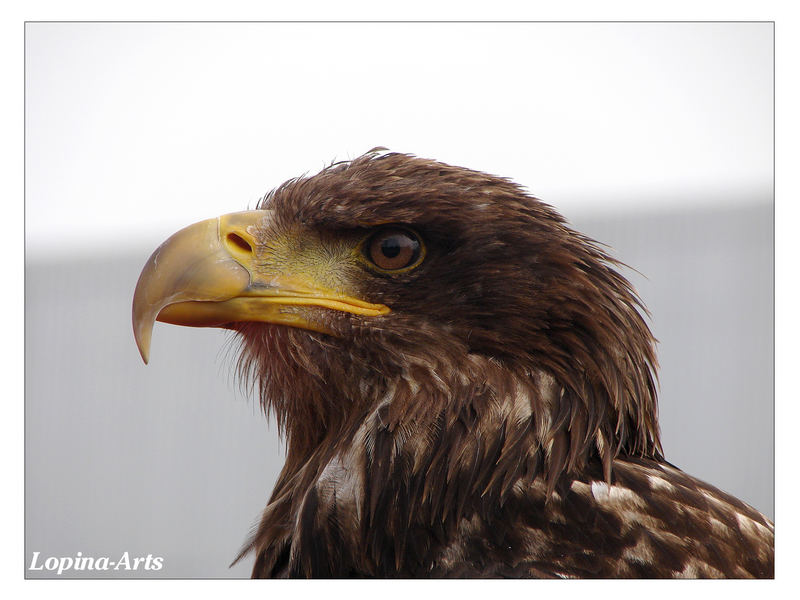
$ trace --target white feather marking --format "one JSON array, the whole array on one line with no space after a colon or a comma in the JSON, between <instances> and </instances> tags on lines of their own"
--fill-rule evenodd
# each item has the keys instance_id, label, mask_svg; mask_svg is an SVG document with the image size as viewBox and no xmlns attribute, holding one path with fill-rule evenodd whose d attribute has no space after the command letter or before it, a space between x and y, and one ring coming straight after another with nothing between
<instances>
[{"instance_id":1,"label":"white feather marking","mask_svg":"<svg viewBox=\"0 0 800 600\"><path fill-rule=\"evenodd\" d=\"M766 527L746 516L737 512L736 515L737 522L741 531L752 538L756 538L762 541L770 543L772 542L772 532Z\"/></svg>"},{"instance_id":2,"label":"white feather marking","mask_svg":"<svg viewBox=\"0 0 800 600\"><path fill-rule=\"evenodd\" d=\"M591 493L591 487L587 484L581 481L575 480L570 486L572 491L580 495L589 496Z\"/></svg>"},{"instance_id":3,"label":"white feather marking","mask_svg":"<svg viewBox=\"0 0 800 600\"><path fill-rule=\"evenodd\" d=\"M458 526L458 534L442 552L440 559L444 567L450 567L465 560L465 554L462 540L468 540L476 535L480 530L482 523L478 515L474 515L470 520L462 519Z\"/></svg>"},{"instance_id":4,"label":"white feather marking","mask_svg":"<svg viewBox=\"0 0 800 600\"><path fill-rule=\"evenodd\" d=\"M358 465L352 451L348 451L344 457L334 456L326 465L317 479L316 488L320 498L326 503L333 504L334 498L336 504L350 507L360 523L362 499L361 494L362 487L361 477L356 468L348 465ZM358 526L355 522L352 526Z\"/></svg>"},{"instance_id":5,"label":"white feather marking","mask_svg":"<svg viewBox=\"0 0 800 600\"><path fill-rule=\"evenodd\" d=\"M696 559L690 559L681 571L673 571L673 577L677 579L695 579L703 577L716 578L714 579L724 578L724 574L719 570L704 562Z\"/></svg>"},{"instance_id":6,"label":"white feather marking","mask_svg":"<svg viewBox=\"0 0 800 600\"><path fill-rule=\"evenodd\" d=\"M658 476L652 474L647 476L652 489L657 490L663 490L669 492L673 491L675 488L671 483L664 479Z\"/></svg>"},{"instance_id":7,"label":"white feather marking","mask_svg":"<svg viewBox=\"0 0 800 600\"><path fill-rule=\"evenodd\" d=\"M603 504L613 504L622 507L627 507L644 508L646 504L642 498L630 489L616 485L609 485L601 481L593 481L591 485L592 490L592 494L597 501Z\"/></svg>"},{"instance_id":8,"label":"white feather marking","mask_svg":"<svg viewBox=\"0 0 800 600\"><path fill-rule=\"evenodd\" d=\"M532 404L529 392L525 389L526 388L515 381L515 391L512 412L511 410L512 422L516 424L520 424L526 420L531 418L532 414Z\"/></svg>"},{"instance_id":9,"label":"white feather marking","mask_svg":"<svg viewBox=\"0 0 800 600\"><path fill-rule=\"evenodd\" d=\"M714 495L710 493L706 490L701 489L700 491L702 495L706 500L715 505L722 510L726 511L726 512L735 510L731 505Z\"/></svg>"},{"instance_id":10,"label":"white feather marking","mask_svg":"<svg viewBox=\"0 0 800 600\"><path fill-rule=\"evenodd\" d=\"M622 557L630 562L635 562L641 564L652 564L655 562L652 547L646 538L640 538L634 546L626 548Z\"/></svg>"},{"instance_id":11,"label":"white feather marking","mask_svg":"<svg viewBox=\"0 0 800 600\"><path fill-rule=\"evenodd\" d=\"M722 537L727 536L728 538L731 534L731 531L729 527L717 519L713 517L709 517L708 521L713 533L718 536Z\"/></svg>"}]
</instances>

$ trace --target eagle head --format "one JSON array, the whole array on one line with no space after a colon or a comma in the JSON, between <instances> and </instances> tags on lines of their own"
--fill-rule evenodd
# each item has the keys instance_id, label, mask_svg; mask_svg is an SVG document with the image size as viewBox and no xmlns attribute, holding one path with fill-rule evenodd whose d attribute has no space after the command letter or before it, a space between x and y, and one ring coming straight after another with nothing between
<instances>
[{"instance_id":1,"label":"eagle head","mask_svg":"<svg viewBox=\"0 0 800 600\"><path fill-rule=\"evenodd\" d=\"M263 567L276 569L299 555L303 540L322 535L343 547L347 524L359 531L371 565L419 561L464 518L506 503L520 485L541 479L552 494L561 479L597 463L601 479L610 481L613 458L621 454L657 459L661 457L656 408L654 340L642 316L643 307L615 261L596 242L570 229L562 216L508 179L403 154L374 151L354 160L332 165L313 176L290 180L267 195L254 210L203 221L178 232L153 253L138 282L133 305L134 332L146 362L154 320L183 325L229 328L242 339L238 371L257 388L263 407L274 414L287 440L287 462L253 544ZM320 505L334 493L338 504L336 532L320 534ZM331 573L330 562L309 560L294 567L300 573ZM410 531L423 526L440 534L412 544ZM302 534L288 531L287 520L300 523L307 517L310 526ZM380 560L390 546L391 560ZM377 544L377 534L392 542ZM371 532L377 522L384 532Z\"/></svg>"}]
</instances>

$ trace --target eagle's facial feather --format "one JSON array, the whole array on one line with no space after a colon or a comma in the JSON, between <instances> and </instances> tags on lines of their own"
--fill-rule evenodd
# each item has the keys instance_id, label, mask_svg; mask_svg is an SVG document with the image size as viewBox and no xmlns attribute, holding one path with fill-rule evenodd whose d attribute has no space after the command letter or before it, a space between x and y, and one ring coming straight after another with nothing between
<instances>
[{"instance_id":1,"label":"eagle's facial feather","mask_svg":"<svg viewBox=\"0 0 800 600\"><path fill-rule=\"evenodd\" d=\"M539 417L550 424L541 442L561 468L580 465L589 454L599 454L608 467L613 456L622 451L647 456L659 456L652 336L638 311L640 304L627 281L613 270L614 261L593 242L569 229L554 209L534 199L508 180L400 154L365 156L349 163L336 164L313 177L289 181L269 194L257 208L272 211L274 231L260 231L259 239L271 240L285 236L316 246L312 256L337 255L336 245L353 245L386 227L405 228L419 235L426 252L416 268L383 274L355 260L346 271L329 262L324 267L342 276L333 283L358 297L391 308L391 313L375 318L311 309L335 334L334 338L262 325L238 324L245 346L241 368L262 379L261 398L287 428L290 444L313 444L349 412L343 408L362 402L364 410L384 396L387 379L406 383L418 389L440 389L444 397L454 397L454 382L471 355L489 357L520 378L551 376L559 385L558 413ZM292 417L292 410L307 412L311 403L315 406L313 423ZM299 249L288 255L304 265L303 250ZM298 430L312 429L314 441ZM278 400L289 393L298 400Z\"/></svg>"}]
</instances>

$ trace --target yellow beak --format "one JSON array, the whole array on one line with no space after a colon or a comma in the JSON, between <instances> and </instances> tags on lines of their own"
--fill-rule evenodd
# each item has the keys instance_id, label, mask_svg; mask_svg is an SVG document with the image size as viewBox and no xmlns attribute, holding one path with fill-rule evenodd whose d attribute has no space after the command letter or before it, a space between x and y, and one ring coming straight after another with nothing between
<instances>
[{"instance_id":1,"label":"yellow beak","mask_svg":"<svg viewBox=\"0 0 800 600\"><path fill-rule=\"evenodd\" d=\"M317 306L365 316L377 316L391 312L386 305L374 304L327 289L313 281L313 277L301 273L271 272L263 266L269 261L258 260L264 245L257 240L258 231L267 231L272 217L269 210L257 210L229 214L197 223L177 232L156 249L143 268L134 293L132 316L135 339L144 363L148 362L153 325L156 320L173 324L201 327L223 327L235 322L251 321L281 324L329 333L324 327L305 318L298 306Z\"/></svg>"}]
</instances>

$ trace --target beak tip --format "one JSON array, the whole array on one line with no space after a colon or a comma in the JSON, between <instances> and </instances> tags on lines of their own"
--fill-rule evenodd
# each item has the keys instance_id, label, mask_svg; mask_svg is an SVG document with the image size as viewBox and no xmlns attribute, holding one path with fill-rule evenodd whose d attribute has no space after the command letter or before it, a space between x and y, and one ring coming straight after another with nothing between
<instances>
[{"instance_id":1,"label":"beak tip","mask_svg":"<svg viewBox=\"0 0 800 600\"><path fill-rule=\"evenodd\" d=\"M139 351L141 357L145 365L149 364L149 344L146 345L142 343L137 338L137 347Z\"/></svg>"},{"instance_id":2,"label":"beak tip","mask_svg":"<svg viewBox=\"0 0 800 600\"><path fill-rule=\"evenodd\" d=\"M140 320L134 317L133 322L134 336L137 348L145 365L149 364L149 354L153 323L151 320Z\"/></svg>"}]
</instances>

